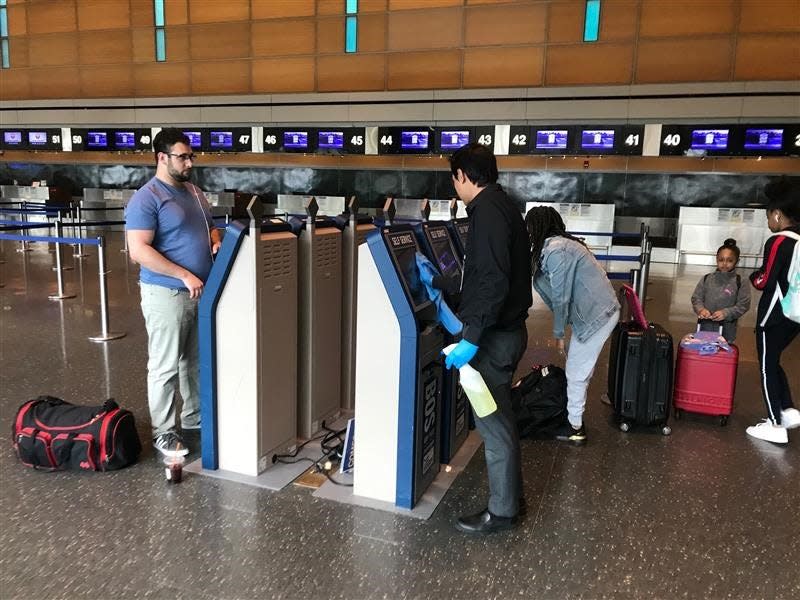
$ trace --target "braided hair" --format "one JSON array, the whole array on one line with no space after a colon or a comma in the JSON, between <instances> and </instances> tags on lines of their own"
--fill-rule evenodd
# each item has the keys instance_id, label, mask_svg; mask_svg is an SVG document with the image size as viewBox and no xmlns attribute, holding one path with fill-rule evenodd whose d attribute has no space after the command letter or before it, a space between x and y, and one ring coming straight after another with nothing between
<instances>
[{"instance_id":1,"label":"braided hair","mask_svg":"<svg viewBox=\"0 0 800 600\"><path fill-rule=\"evenodd\" d=\"M564 223L559 213L552 206L535 206L530 209L526 215L525 220L531 246L532 274L537 273L541 260L541 253L547 237L559 236L573 240L585 246L583 241L567 233Z\"/></svg>"}]
</instances>

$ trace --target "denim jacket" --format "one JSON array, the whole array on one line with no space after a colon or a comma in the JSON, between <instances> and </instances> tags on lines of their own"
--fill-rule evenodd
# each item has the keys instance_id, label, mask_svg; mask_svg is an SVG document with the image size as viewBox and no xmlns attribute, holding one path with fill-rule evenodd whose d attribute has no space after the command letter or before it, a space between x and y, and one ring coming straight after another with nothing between
<instances>
[{"instance_id":1,"label":"denim jacket","mask_svg":"<svg viewBox=\"0 0 800 600\"><path fill-rule=\"evenodd\" d=\"M610 317L620 309L620 304L604 270L586 247L575 241L559 236L553 236L546 240L541 253L541 262L533 278L533 286L554 314L553 336L558 339L564 338L566 325L570 324L574 334L580 342L585 342L608 321Z\"/></svg>"}]
</instances>

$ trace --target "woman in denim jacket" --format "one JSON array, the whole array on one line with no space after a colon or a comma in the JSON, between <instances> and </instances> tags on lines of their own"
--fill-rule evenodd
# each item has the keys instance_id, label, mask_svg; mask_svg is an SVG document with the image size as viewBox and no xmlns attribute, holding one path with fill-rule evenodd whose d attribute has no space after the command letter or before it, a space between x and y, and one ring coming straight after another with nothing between
<instances>
[{"instance_id":1,"label":"woman in denim jacket","mask_svg":"<svg viewBox=\"0 0 800 600\"><path fill-rule=\"evenodd\" d=\"M613 331L619 319L620 307L617 297L603 269L583 242L566 233L565 226L558 212L551 207L540 206L530 209L525 218L531 244L533 286L554 314L553 335L559 348L563 354L566 325L571 325L572 337L566 362L568 424L557 434L556 439L579 445L585 444L587 438L583 420L588 386L601 350Z\"/></svg>"}]
</instances>

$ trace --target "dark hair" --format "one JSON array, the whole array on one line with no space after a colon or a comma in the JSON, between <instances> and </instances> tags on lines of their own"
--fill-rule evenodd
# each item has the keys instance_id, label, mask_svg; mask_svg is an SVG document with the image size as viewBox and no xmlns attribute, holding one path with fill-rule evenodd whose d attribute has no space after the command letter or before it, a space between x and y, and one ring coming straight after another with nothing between
<instances>
[{"instance_id":1,"label":"dark hair","mask_svg":"<svg viewBox=\"0 0 800 600\"><path fill-rule=\"evenodd\" d=\"M183 143L186 145L191 147L191 142L187 135L183 133L180 129L174 128L162 128L153 140L153 148L157 158L157 153L169 153L174 145L178 143Z\"/></svg>"},{"instance_id":2,"label":"dark hair","mask_svg":"<svg viewBox=\"0 0 800 600\"><path fill-rule=\"evenodd\" d=\"M488 147L473 142L459 148L449 159L451 172L455 177L459 168L467 178L477 186L482 187L496 182L498 178L498 173L496 157Z\"/></svg>"},{"instance_id":3,"label":"dark hair","mask_svg":"<svg viewBox=\"0 0 800 600\"><path fill-rule=\"evenodd\" d=\"M717 253L717 257L721 251L726 249L730 250L734 253L736 262L738 263L740 255L740 250L737 245L735 239L731 238L727 238L723 243L723 245L718 248Z\"/></svg>"},{"instance_id":4,"label":"dark hair","mask_svg":"<svg viewBox=\"0 0 800 600\"><path fill-rule=\"evenodd\" d=\"M800 223L800 178L794 177L781 176L781 177L771 182L765 186L764 192L768 200L766 207L768 212L779 210L795 223Z\"/></svg>"},{"instance_id":5,"label":"dark hair","mask_svg":"<svg viewBox=\"0 0 800 600\"><path fill-rule=\"evenodd\" d=\"M535 275L541 260L541 252L546 239L553 236L561 236L575 241L585 246L583 241L567 233L564 223L559 213L552 206L535 206L530 209L526 215L525 220L531 246L532 271Z\"/></svg>"}]
</instances>

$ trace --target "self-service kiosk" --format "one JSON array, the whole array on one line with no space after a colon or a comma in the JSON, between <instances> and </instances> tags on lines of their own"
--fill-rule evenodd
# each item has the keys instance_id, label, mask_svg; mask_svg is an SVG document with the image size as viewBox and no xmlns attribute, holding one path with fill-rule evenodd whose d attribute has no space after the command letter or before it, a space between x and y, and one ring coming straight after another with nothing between
<instances>
[{"instance_id":1,"label":"self-service kiosk","mask_svg":"<svg viewBox=\"0 0 800 600\"><path fill-rule=\"evenodd\" d=\"M407 225L383 226L369 235L366 243L359 247L355 404L356 421L354 443L356 455L353 482L355 495L389 502L401 508L412 509L439 471L439 423L441 407L443 332L436 320L436 311L419 279L415 256L419 248L412 228Z\"/></svg>"},{"instance_id":2,"label":"self-service kiosk","mask_svg":"<svg viewBox=\"0 0 800 600\"><path fill-rule=\"evenodd\" d=\"M451 219L447 223L448 228L451 232L451 236L457 249L460 261L463 268L463 261L466 254L466 248L469 230L469 219L465 216L460 216L464 210L463 205L464 204L452 199L450 206Z\"/></svg>"},{"instance_id":3,"label":"self-service kiosk","mask_svg":"<svg viewBox=\"0 0 800 600\"><path fill-rule=\"evenodd\" d=\"M273 463L273 456L291 451L296 445L297 409L297 359L298 239L284 220L273 218L262 223L263 209L260 201L254 196L247 209L250 217L249 223L233 220L227 229L198 306L201 404L202 466L208 470L220 469L239 474L257 476Z\"/></svg>"},{"instance_id":4,"label":"self-service kiosk","mask_svg":"<svg viewBox=\"0 0 800 600\"><path fill-rule=\"evenodd\" d=\"M299 355L298 388L298 436L309 439L322 428L323 422L332 423L341 413L341 374L342 266L342 232L333 218L318 218L319 206L314 197L282 195L278 197L278 208L297 215L303 209L300 221L298 270L299 278L299 334L298 343ZM345 199L341 198L340 213Z\"/></svg>"}]
</instances>

